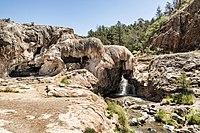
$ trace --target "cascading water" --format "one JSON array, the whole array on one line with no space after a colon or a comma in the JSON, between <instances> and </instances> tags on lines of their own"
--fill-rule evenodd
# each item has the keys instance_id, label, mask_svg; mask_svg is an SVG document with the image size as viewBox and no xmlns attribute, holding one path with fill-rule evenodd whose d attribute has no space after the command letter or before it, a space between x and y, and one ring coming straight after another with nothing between
<instances>
[{"instance_id":1,"label":"cascading water","mask_svg":"<svg viewBox=\"0 0 200 133\"><path fill-rule=\"evenodd\" d=\"M129 83L128 78L127 80L123 74L121 77L121 79L119 85L119 91L116 93L110 95L110 97L116 97L131 96L135 96L135 89L134 85Z\"/></svg>"},{"instance_id":2,"label":"cascading water","mask_svg":"<svg viewBox=\"0 0 200 133\"><path fill-rule=\"evenodd\" d=\"M124 78L124 77L122 74L121 80L119 84L120 91L119 95L127 95L128 91L127 93L128 89L127 91L128 85L128 80Z\"/></svg>"}]
</instances>

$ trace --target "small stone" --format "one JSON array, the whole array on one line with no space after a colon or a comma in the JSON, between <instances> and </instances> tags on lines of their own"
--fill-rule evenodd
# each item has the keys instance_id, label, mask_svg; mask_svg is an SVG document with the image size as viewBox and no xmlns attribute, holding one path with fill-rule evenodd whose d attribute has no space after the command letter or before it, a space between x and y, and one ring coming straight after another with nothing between
<instances>
[{"instance_id":1,"label":"small stone","mask_svg":"<svg viewBox=\"0 0 200 133\"><path fill-rule=\"evenodd\" d=\"M158 132L154 129L150 127L147 129L150 133L156 133Z\"/></svg>"},{"instance_id":2,"label":"small stone","mask_svg":"<svg viewBox=\"0 0 200 133\"><path fill-rule=\"evenodd\" d=\"M153 110L149 110L149 112L147 112L148 114L153 115L157 113L157 111Z\"/></svg>"},{"instance_id":3,"label":"small stone","mask_svg":"<svg viewBox=\"0 0 200 133\"><path fill-rule=\"evenodd\" d=\"M142 107L139 105L132 105L128 108L136 110L140 110Z\"/></svg>"},{"instance_id":4,"label":"small stone","mask_svg":"<svg viewBox=\"0 0 200 133\"><path fill-rule=\"evenodd\" d=\"M136 118L132 118L129 122L131 126L137 126L139 123L137 119Z\"/></svg>"},{"instance_id":5,"label":"small stone","mask_svg":"<svg viewBox=\"0 0 200 133\"><path fill-rule=\"evenodd\" d=\"M178 133L190 133L192 132L187 129L175 129L175 132Z\"/></svg>"},{"instance_id":6,"label":"small stone","mask_svg":"<svg viewBox=\"0 0 200 133\"><path fill-rule=\"evenodd\" d=\"M35 119L36 117L31 115L27 115L26 118L26 119L31 120Z\"/></svg>"},{"instance_id":7,"label":"small stone","mask_svg":"<svg viewBox=\"0 0 200 133\"><path fill-rule=\"evenodd\" d=\"M38 119L44 120L48 119L53 115L49 114L42 114Z\"/></svg>"},{"instance_id":8,"label":"small stone","mask_svg":"<svg viewBox=\"0 0 200 133\"><path fill-rule=\"evenodd\" d=\"M149 123L157 121L155 119L155 117L149 116L147 120L145 121Z\"/></svg>"},{"instance_id":9,"label":"small stone","mask_svg":"<svg viewBox=\"0 0 200 133\"><path fill-rule=\"evenodd\" d=\"M164 124L163 129L170 132L170 133L174 133L173 132L175 128L174 126L169 125L165 125Z\"/></svg>"},{"instance_id":10,"label":"small stone","mask_svg":"<svg viewBox=\"0 0 200 133\"><path fill-rule=\"evenodd\" d=\"M65 87L65 84L61 83L60 82L59 87Z\"/></svg>"}]
</instances>

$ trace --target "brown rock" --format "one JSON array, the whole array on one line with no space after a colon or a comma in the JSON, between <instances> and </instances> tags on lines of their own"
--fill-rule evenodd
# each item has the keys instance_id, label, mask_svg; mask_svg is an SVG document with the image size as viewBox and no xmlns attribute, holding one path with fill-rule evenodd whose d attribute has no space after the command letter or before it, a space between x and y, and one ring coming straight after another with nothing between
<instances>
[{"instance_id":1,"label":"brown rock","mask_svg":"<svg viewBox=\"0 0 200 133\"><path fill-rule=\"evenodd\" d=\"M169 21L161 27L161 29L157 32L158 36L154 39L150 40L149 45L151 45L152 50L153 49L162 48L164 53L169 53L170 51L175 52L183 52L195 50L200 48L200 35L199 37L200 29L200 19L199 14L200 4L199 0L193 0L189 5L185 6L170 17Z\"/></svg>"}]
</instances>

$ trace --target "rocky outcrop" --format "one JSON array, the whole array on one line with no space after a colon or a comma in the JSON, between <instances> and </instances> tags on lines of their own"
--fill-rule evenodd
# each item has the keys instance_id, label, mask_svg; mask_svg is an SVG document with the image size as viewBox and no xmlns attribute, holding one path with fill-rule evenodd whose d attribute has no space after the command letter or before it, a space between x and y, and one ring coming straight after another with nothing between
<instances>
[{"instance_id":1,"label":"rocky outcrop","mask_svg":"<svg viewBox=\"0 0 200 133\"><path fill-rule=\"evenodd\" d=\"M118 85L120 81L123 74L128 78L132 76L134 69L133 65L134 65L135 60L133 56L129 50L122 46L104 46L99 39L93 38L81 38L74 34L73 30L68 28L49 26L38 25L28 24L17 24L13 22L8 22L4 20L1 20L0 23L1 28L0 33L0 77L4 77L9 76L13 77L34 76L46 76L44 75L53 76L58 74L64 70L69 70L80 69L84 68L88 70L94 74L94 76L98 78L98 91L107 94L118 89Z\"/></svg>"},{"instance_id":2,"label":"rocky outcrop","mask_svg":"<svg viewBox=\"0 0 200 133\"><path fill-rule=\"evenodd\" d=\"M140 62L136 67L139 73L137 74L136 78L142 85L142 87L138 90L137 94L144 97L156 97L157 101L158 100L164 97L163 96L172 94L178 92L183 92L182 88L180 88L180 84L178 84L178 79L182 78L181 73L184 71L186 74L186 80L190 80L191 82L190 87L191 85L191 90L197 95L195 96L199 96L200 84L200 54L198 50L194 52L180 53L164 55L159 55L151 58L151 59L150 63L145 65L145 63L140 60Z\"/></svg>"},{"instance_id":3,"label":"rocky outcrop","mask_svg":"<svg viewBox=\"0 0 200 133\"><path fill-rule=\"evenodd\" d=\"M108 118L107 105L103 98L100 97L92 92L90 91L94 89L92 86L94 86L98 83L98 79L93 76L95 75L84 69L67 72L62 72L62 73L52 77L24 77L0 79L0 98L1 102L0 107L0 132L29 132L33 133L38 132L48 132L53 133L57 132L74 133L82 133L86 131L86 129L94 130L95 132L106 133L114 133L115 126L119 124L117 120ZM67 78L65 82L61 80ZM4 88L9 88L6 92Z\"/></svg>"},{"instance_id":4,"label":"rocky outcrop","mask_svg":"<svg viewBox=\"0 0 200 133\"><path fill-rule=\"evenodd\" d=\"M152 49L162 48L164 53L169 53L170 51L175 52L185 52L195 50L200 48L200 38L199 34L200 30L200 16L199 18L200 12L200 4L199 0L192 0L192 1L189 5L184 5L181 9L175 12L170 18L168 22L162 26L160 30L156 33L158 36L150 41L149 44L150 45Z\"/></svg>"}]
</instances>

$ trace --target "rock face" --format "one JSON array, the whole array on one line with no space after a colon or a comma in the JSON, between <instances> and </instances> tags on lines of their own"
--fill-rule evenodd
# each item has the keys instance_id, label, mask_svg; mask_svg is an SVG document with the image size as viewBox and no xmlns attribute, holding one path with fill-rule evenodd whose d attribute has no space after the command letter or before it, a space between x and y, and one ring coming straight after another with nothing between
<instances>
[{"instance_id":1,"label":"rock face","mask_svg":"<svg viewBox=\"0 0 200 133\"><path fill-rule=\"evenodd\" d=\"M185 70L186 76L186 80L191 80L191 88L196 95L198 96L200 93L199 94L200 86L200 55L199 51L194 51L196 52L179 53L175 54L163 55L154 56L148 65L144 65L144 62L140 64L140 62L136 68L137 69L139 73L135 75L137 75L136 79L143 85L142 89L138 89L138 94L139 96L148 97L158 97L156 98L161 100L162 96L177 92L181 92L180 87L177 82L177 81L181 76L181 72Z\"/></svg>"},{"instance_id":2,"label":"rock face","mask_svg":"<svg viewBox=\"0 0 200 133\"><path fill-rule=\"evenodd\" d=\"M18 24L1 20L0 25L0 77L4 77L9 76L13 77L34 76L43 76L47 75L52 76L59 74L63 69L71 70L85 68L94 74L94 76L98 78L99 82L98 85L101 92L107 94L118 89L118 85L123 74L126 74L128 79L132 76L134 69L133 65L135 61L132 54L125 47L121 46L104 46L99 39L93 38L81 38L74 34L73 30L68 28L59 27L28 24Z\"/></svg>"},{"instance_id":3,"label":"rock face","mask_svg":"<svg viewBox=\"0 0 200 133\"><path fill-rule=\"evenodd\" d=\"M193 0L190 5L185 6L170 17L169 21L164 25L161 28L158 33L158 37L157 37L149 42L149 45L151 45L152 49L161 48L162 48L164 53L167 53L171 51L174 52L183 52L195 50L200 48L200 35L199 37L200 29L200 4L199 0Z\"/></svg>"}]
</instances>

